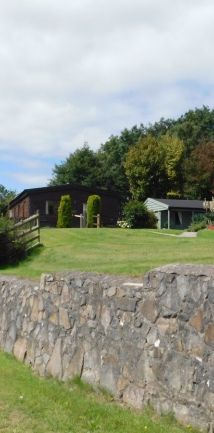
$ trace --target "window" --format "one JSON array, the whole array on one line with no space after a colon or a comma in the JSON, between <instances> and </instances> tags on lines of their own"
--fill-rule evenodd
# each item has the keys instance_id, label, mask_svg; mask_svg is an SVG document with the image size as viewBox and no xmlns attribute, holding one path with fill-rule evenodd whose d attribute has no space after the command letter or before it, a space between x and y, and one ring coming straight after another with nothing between
<instances>
[{"instance_id":1,"label":"window","mask_svg":"<svg viewBox=\"0 0 214 433\"><path fill-rule=\"evenodd\" d=\"M45 214L48 215L54 215L55 211L55 203L53 201L49 201L47 200L45 204Z\"/></svg>"}]
</instances>

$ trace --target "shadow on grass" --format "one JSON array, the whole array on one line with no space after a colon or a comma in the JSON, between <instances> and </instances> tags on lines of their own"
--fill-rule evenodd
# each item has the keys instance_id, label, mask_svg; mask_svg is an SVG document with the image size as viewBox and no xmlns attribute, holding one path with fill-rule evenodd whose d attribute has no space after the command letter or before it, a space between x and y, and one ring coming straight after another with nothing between
<instances>
[{"instance_id":1,"label":"shadow on grass","mask_svg":"<svg viewBox=\"0 0 214 433\"><path fill-rule=\"evenodd\" d=\"M25 264L30 263L33 259L41 254L44 249L44 245L43 244L39 244L41 245L36 246L32 249L27 252L24 258L12 264L4 265L0 265L0 270L4 270L4 271L8 269L8 270L15 269L19 267L20 263Z\"/></svg>"}]
</instances>

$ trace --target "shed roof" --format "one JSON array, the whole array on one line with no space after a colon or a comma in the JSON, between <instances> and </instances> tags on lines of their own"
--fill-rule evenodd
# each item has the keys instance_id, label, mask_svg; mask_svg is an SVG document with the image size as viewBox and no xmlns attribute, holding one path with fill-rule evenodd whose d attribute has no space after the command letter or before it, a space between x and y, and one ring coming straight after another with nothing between
<instances>
[{"instance_id":1,"label":"shed roof","mask_svg":"<svg viewBox=\"0 0 214 433\"><path fill-rule=\"evenodd\" d=\"M151 206L157 209L157 210L172 209L182 209L199 210L203 211L204 210L203 205L203 201L201 200L173 199L152 198L148 198L145 202L146 205Z\"/></svg>"}]
</instances>

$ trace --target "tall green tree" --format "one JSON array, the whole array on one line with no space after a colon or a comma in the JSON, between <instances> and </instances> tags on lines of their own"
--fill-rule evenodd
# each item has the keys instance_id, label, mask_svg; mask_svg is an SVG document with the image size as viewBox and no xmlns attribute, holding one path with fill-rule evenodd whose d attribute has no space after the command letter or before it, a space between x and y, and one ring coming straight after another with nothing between
<instances>
[{"instance_id":1,"label":"tall green tree","mask_svg":"<svg viewBox=\"0 0 214 433\"><path fill-rule=\"evenodd\" d=\"M202 142L209 142L214 141L214 110L204 106L187 112L177 119L166 119L162 118L157 122L150 124L146 127L142 124L129 129L125 129L118 135L113 135L95 152L86 145L72 153L62 163L55 165L50 185L70 183L91 187L102 187L119 193L124 202L134 193L142 197L150 195L164 197L168 194L182 195L185 187L185 193L189 195L191 182L184 177L190 176L189 171L183 169L184 159L191 165L190 156L193 151ZM131 158L135 162L136 168L131 162ZM143 141L141 145L136 143ZM197 190L193 193L198 195ZM142 147L142 151L138 150Z\"/></svg>"},{"instance_id":2,"label":"tall green tree","mask_svg":"<svg viewBox=\"0 0 214 433\"><path fill-rule=\"evenodd\" d=\"M154 197L165 197L169 191L173 191L179 194L182 188L182 172L181 167L183 162L184 148L184 142L168 133L158 138L149 134L143 138L133 147L129 151L124 165L125 165L126 174L129 181L130 189L132 196L136 199L144 199L149 196Z\"/></svg>"},{"instance_id":3,"label":"tall green tree","mask_svg":"<svg viewBox=\"0 0 214 433\"><path fill-rule=\"evenodd\" d=\"M212 110L208 107L204 106L201 108L197 108L194 110L190 110L186 113L178 118L175 122L170 129L170 133L178 136L184 142L185 146L185 154L187 158L195 147L196 148L201 142L208 141L214 139L214 110Z\"/></svg>"},{"instance_id":4,"label":"tall green tree","mask_svg":"<svg viewBox=\"0 0 214 433\"><path fill-rule=\"evenodd\" d=\"M146 134L152 135L156 137L157 138L168 133L170 133L170 131L176 123L176 120L171 119L167 119L161 118L161 119L153 124L149 124L147 128L146 129Z\"/></svg>"},{"instance_id":5,"label":"tall green tree","mask_svg":"<svg viewBox=\"0 0 214 433\"><path fill-rule=\"evenodd\" d=\"M99 178L100 168L99 161L95 152L90 149L88 145L84 145L81 149L77 149L72 155L71 153L67 159L58 165L56 164L53 170L53 175L50 181L50 185L71 184L76 184L91 187L97 186L99 182Z\"/></svg>"},{"instance_id":6,"label":"tall green tree","mask_svg":"<svg viewBox=\"0 0 214 433\"><path fill-rule=\"evenodd\" d=\"M151 135L149 135L139 140L139 141L136 145L129 150L124 164L125 170L129 183L130 189L132 196L135 200L144 200L147 196L156 197L161 197L165 196L167 187L167 178L165 168L165 154L163 146L159 144L158 139Z\"/></svg>"},{"instance_id":7,"label":"tall green tree","mask_svg":"<svg viewBox=\"0 0 214 433\"><path fill-rule=\"evenodd\" d=\"M164 167L166 175L166 184L167 194L172 193L177 196L182 195L184 178L183 171L184 157L185 147L183 141L178 138L178 137L171 135L168 133L159 138L158 145L163 148L164 156Z\"/></svg>"},{"instance_id":8,"label":"tall green tree","mask_svg":"<svg viewBox=\"0 0 214 433\"><path fill-rule=\"evenodd\" d=\"M8 190L6 187L1 184L0 185L0 215L2 214L6 214L8 205L10 202L10 201L14 199L16 195L16 192L12 190Z\"/></svg>"},{"instance_id":9,"label":"tall green tree","mask_svg":"<svg viewBox=\"0 0 214 433\"><path fill-rule=\"evenodd\" d=\"M124 200L129 196L129 186L127 177L125 172L124 163L128 150L132 147L138 142L139 138L145 134L145 129L142 124L139 128L135 126L129 130L128 129L124 129L119 136L111 136L106 143L102 144L98 152L98 157L100 162L101 170L99 180L100 185L110 190L118 192Z\"/></svg>"}]
</instances>

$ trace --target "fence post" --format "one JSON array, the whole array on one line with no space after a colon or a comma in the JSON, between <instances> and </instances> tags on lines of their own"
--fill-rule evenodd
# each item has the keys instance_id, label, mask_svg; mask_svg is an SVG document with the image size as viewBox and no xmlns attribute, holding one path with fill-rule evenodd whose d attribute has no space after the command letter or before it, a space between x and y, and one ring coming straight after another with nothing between
<instances>
[{"instance_id":1,"label":"fence post","mask_svg":"<svg viewBox=\"0 0 214 433\"><path fill-rule=\"evenodd\" d=\"M100 214L97 214L97 228L100 228Z\"/></svg>"},{"instance_id":2,"label":"fence post","mask_svg":"<svg viewBox=\"0 0 214 433\"><path fill-rule=\"evenodd\" d=\"M38 226L38 241L40 244L40 214L38 209L36 213L37 214L37 218L36 222Z\"/></svg>"}]
</instances>

